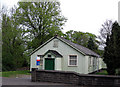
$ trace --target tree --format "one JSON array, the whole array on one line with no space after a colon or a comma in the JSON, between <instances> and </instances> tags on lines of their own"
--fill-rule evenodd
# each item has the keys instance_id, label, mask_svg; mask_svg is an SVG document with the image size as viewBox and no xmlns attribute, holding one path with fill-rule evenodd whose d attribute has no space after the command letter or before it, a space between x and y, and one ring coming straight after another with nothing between
<instances>
[{"instance_id":1,"label":"tree","mask_svg":"<svg viewBox=\"0 0 120 87\"><path fill-rule=\"evenodd\" d=\"M73 30L70 30L66 32L64 36L65 39L72 41L74 32Z\"/></svg>"},{"instance_id":2,"label":"tree","mask_svg":"<svg viewBox=\"0 0 120 87\"><path fill-rule=\"evenodd\" d=\"M3 38L2 36L3 42L2 48L3 46L2 52L2 56L3 70L16 70L16 69L24 66L28 66L29 60L28 54L33 50L39 46L47 40L56 34L60 35L58 36L63 36L62 27L66 21L65 17L61 15L60 4L59 2L20 2L19 1L18 6L11 10L11 13L5 14L7 13L2 14L2 32Z\"/></svg>"},{"instance_id":3,"label":"tree","mask_svg":"<svg viewBox=\"0 0 120 87\"><path fill-rule=\"evenodd\" d=\"M103 48L107 45L105 45L107 37L107 36L110 37L112 28L113 22L112 20L106 20L104 24L102 24L102 28L100 30L100 36L99 34L98 38L100 42L99 45L101 45L99 46Z\"/></svg>"},{"instance_id":4,"label":"tree","mask_svg":"<svg viewBox=\"0 0 120 87\"><path fill-rule=\"evenodd\" d=\"M3 44L2 45L2 70L4 71L8 70L6 71L11 70L16 70L18 68L22 67L24 63L26 60L24 54L25 47L24 46L24 41L22 39L21 29L17 27L17 25L13 20L12 15L8 15L5 11L3 14L2 12L2 40Z\"/></svg>"},{"instance_id":5,"label":"tree","mask_svg":"<svg viewBox=\"0 0 120 87\"><path fill-rule=\"evenodd\" d=\"M96 36L93 34L86 32L85 34L84 32L69 30L71 31L67 31L64 36L64 38L65 38L73 42L83 46L87 47L89 38L92 38L93 39L95 43L97 43Z\"/></svg>"},{"instance_id":6,"label":"tree","mask_svg":"<svg viewBox=\"0 0 120 87\"><path fill-rule=\"evenodd\" d=\"M92 50L95 51L97 51L98 46L97 48L97 46L91 37L90 37L88 41L88 46L87 47Z\"/></svg>"},{"instance_id":7,"label":"tree","mask_svg":"<svg viewBox=\"0 0 120 87\"><path fill-rule=\"evenodd\" d=\"M112 26L112 33L109 37L109 34L107 37L105 50L104 55L104 61L107 65L107 70L108 74L113 75L115 74L115 70L118 68L120 68L120 52L119 54L120 50L120 47L119 49L120 45L120 27L118 23L116 21Z\"/></svg>"},{"instance_id":8,"label":"tree","mask_svg":"<svg viewBox=\"0 0 120 87\"><path fill-rule=\"evenodd\" d=\"M23 31L24 32L23 35L25 37L29 40L26 41L26 39L25 40L27 43L28 47L28 49L32 49L33 50L35 49L46 41L50 38L56 34L61 35L63 35L62 30L61 32L62 28L62 27L66 21L66 18L65 17L61 15L60 4L59 2L19 2L18 5L18 7L15 14L14 15L14 19L15 17L16 21L19 25Z\"/></svg>"},{"instance_id":9,"label":"tree","mask_svg":"<svg viewBox=\"0 0 120 87\"><path fill-rule=\"evenodd\" d=\"M87 47L87 45L89 37L86 33L82 32L78 31L80 32L75 31L73 37L74 41L73 42L83 46Z\"/></svg>"}]
</instances>

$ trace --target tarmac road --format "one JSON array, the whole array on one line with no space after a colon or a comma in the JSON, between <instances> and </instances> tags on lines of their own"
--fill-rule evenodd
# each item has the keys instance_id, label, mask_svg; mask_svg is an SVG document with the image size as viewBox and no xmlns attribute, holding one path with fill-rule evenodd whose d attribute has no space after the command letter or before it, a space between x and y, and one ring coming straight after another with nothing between
<instances>
[{"instance_id":1,"label":"tarmac road","mask_svg":"<svg viewBox=\"0 0 120 87\"><path fill-rule=\"evenodd\" d=\"M26 76L18 77L0 77L0 80L2 78L2 84L3 86L1 87L41 87L39 86L44 87L44 86L47 87L49 86L50 87L57 87L55 86L60 87L75 87L75 86L68 84L58 83L44 82L31 82L31 78L29 74L28 76L24 75Z\"/></svg>"},{"instance_id":2,"label":"tarmac road","mask_svg":"<svg viewBox=\"0 0 120 87\"><path fill-rule=\"evenodd\" d=\"M43 82L31 82L31 79L29 78L17 78L19 77L15 78L11 77L13 78L9 77L11 78L6 77L2 77L2 85L67 85L65 84L57 83Z\"/></svg>"}]
</instances>

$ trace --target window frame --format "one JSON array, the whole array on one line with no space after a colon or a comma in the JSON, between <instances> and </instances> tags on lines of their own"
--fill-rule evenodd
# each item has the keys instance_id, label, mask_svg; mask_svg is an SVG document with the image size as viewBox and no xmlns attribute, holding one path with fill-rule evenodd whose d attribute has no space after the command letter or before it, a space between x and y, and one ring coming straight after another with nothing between
<instances>
[{"instance_id":1,"label":"window frame","mask_svg":"<svg viewBox=\"0 0 120 87\"><path fill-rule=\"evenodd\" d=\"M78 65L78 55L76 54L72 54L68 55L68 66L72 66L77 67ZM76 65L70 65L70 56L76 56L76 62L77 60Z\"/></svg>"}]
</instances>

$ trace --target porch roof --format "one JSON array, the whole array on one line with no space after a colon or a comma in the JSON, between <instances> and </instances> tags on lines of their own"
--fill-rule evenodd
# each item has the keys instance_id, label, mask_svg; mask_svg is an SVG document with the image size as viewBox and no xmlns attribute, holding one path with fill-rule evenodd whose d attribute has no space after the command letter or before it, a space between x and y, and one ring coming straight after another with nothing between
<instances>
[{"instance_id":1,"label":"porch roof","mask_svg":"<svg viewBox=\"0 0 120 87\"><path fill-rule=\"evenodd\" d=\"M48 53L50 53L54 55L56 57L61 57L62 59L63 56L61 54L54 50L49 50L42 56L44 56Z\"/></svg>"}]
</instances>

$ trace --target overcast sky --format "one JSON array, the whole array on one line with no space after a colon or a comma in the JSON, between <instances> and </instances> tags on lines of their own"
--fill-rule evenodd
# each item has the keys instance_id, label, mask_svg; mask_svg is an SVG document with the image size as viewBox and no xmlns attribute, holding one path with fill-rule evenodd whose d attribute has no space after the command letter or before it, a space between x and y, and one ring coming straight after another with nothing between
<instances>
[{"instance_id":1,"label":"overcast sky","mask_svg":"<svg viewBox=\"0 0 120 87\"><path fill-rule=\"evenodd\" d=\"M61 6L62 14L68 19L64 27L64 30L63 31L65 32L69 30L73 30L77 31L88 32L98 35L102 24L107 20L114 20L112 21L118 20L118 4L119 0L58 0L61 2ZM7 7L11 7L15 4L16 4L18 0L0 0L0 3L6 5Z\"/></svg>"}]
</instances>

